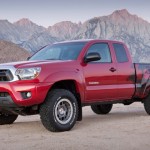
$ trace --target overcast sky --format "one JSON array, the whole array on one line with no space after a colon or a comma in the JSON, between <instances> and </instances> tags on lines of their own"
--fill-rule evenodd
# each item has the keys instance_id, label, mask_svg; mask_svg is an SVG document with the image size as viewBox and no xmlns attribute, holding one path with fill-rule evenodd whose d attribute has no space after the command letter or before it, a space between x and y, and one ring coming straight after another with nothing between
<instances>
[{"instance_id":1,"label":"overcast sky","mask_svg":"<svg viewBox=\"0 0 150 150\"><path fill-rule=\"evenodd\" d=\"M14 22L22 18L28 18L39 25L41 25L47 27L61 21L70 21L78 23L79 21L83 22L93 17L96 17L111 14L113 11L123 9L127 9L131 14L135 14L150 22L150 1L148 0L0 0L0 20L2 19L6 19L11 22Z\"/></svg>"}]
</instances>

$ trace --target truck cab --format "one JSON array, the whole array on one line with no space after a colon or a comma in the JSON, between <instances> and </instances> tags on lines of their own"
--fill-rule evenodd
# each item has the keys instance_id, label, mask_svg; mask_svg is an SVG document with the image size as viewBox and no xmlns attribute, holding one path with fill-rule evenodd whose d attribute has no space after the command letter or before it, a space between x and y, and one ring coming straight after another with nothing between
<instances>
[{"instance_id":1,"label":"truck cab","mask_svg":"<svg viewBox=\"0 0 150 150\"><path fill-rule=\"evenodd\" d=\"M83 68L86 86L86 100L88 101L92 100L93 101L99 101L118 100L131 99L135 91L135 70L130 56L125 45L124 44L120 42L110 41L96 41L92 42L88 45L87 50L83 56L93 52L99 53L101 59L97 61L93 61L85 64L83 63ZM131 81L131 76L133 76L133 77Z\"/></svg>"}]
</instances>

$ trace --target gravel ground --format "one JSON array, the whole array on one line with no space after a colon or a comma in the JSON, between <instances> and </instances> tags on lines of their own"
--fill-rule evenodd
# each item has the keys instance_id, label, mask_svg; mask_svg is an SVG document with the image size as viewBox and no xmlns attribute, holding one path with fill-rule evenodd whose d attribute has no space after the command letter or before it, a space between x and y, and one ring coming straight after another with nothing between
<instances>
[{"instance_id":1,"label":"gravel ground","mask_svg":"<svg viewBox=\"0 0 150 150\"><path fill-rule=\"evenodd\" d=\"M91 150L89 149L96 150L150 150L150 116L147 115L142 104L140 103L136 103L129 106L124 106L120 104L114 105L114 106L110 114L103 116L94 114L90 108L91 107L87 107L83 108L83 119L81 122L77 122L73 129L71 131L59 133L53 133L46 130L43 126L40 121L40 117L38 115L34 116L30 116L24 117L20 116L13 125L6 125L0 126L0 150L43 150Z\"/></svg>"}]
</instances>

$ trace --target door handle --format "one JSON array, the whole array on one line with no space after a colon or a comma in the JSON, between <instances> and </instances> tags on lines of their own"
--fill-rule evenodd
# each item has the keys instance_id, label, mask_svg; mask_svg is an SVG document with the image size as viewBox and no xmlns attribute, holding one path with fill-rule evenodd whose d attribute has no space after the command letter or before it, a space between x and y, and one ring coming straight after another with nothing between
<instances>
[{"instance_id":1,"label":"door handle","mask_svg":"<svg viewBox=\"0 0 150 150\"><path fill-rule=\"evenodd\" d=\"M112 72L115 72L116 70L116 69L112 67L113 68L108 69Z\"/></svg>"}]
</instances>

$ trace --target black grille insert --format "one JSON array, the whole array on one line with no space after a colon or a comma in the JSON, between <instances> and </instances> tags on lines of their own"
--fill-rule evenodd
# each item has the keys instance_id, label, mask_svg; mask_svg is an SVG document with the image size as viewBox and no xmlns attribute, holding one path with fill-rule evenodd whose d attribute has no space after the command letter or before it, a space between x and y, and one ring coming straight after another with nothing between
<instances>
[{"instance_id":1,"label":"black grille insert","mask_svg":"<svg viewBox=\"0 0 150 150\"><path fill-rule=\"evenodd\" d=\"M13 80L13 76L10 70L0 70L0 82L5 81L9 81Z\"/></svg>"},{"instance_id":2,"label":"black grille insert","mask_svg":"<svg viewBox=\"0 0 150 150\"><path fill-rule=\"evenodd\" d=\"M0 92L0 97L6 97L10 95L6 92Z\"/></svg>"}]
</instances>

